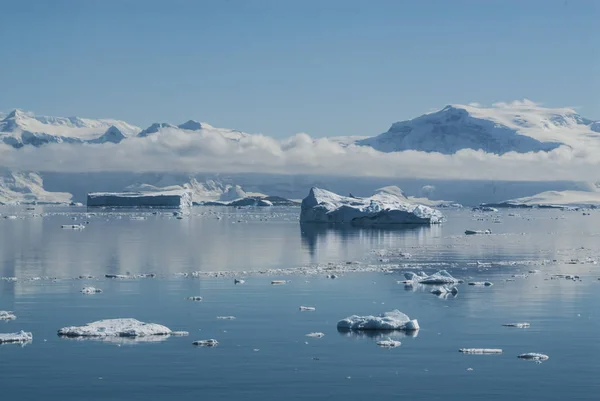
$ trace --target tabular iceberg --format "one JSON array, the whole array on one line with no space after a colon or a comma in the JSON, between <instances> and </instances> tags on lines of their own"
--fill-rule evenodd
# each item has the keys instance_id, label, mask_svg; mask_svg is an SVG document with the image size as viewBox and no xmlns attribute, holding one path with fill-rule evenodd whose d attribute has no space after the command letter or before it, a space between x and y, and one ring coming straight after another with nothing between
<instances>
[{"instance_id":1,"label":"tabular iceberg","mask_svg":"<svg viewBox=\"0 0 600 401\"><path fill-rule=\"evenodd\" d=\"M441 223L444 218L441 212L430 207L409 202L407 198L402 198L394 194L386 192L379 192L370 197L364 198L341 196L329 191L313 187L306 198L302 201L300 221L314 223L347 223L364 226L403 224L434 224Z\"/></svg>"},{"instance_id":2,"label":"tabular iceberg","mask_svg":"<svg viewBox=\"0 0 600 401\"><path fill-rule=\"evenodd\" d=\"M21 331L16 333L0 333L0 344L5 343L27 343L32 341L32 333L28 332Z\"/></svg>"},{"instance_id":3,"label":"tabular iceberg","mask_svg":"<svg viewBox=\"0 0 600 401\"><path fill-rule=\"evenodd\" d=\"M111 193L89 193L87 197L87 207L151 207L174 208L186 208L192 206L192 195L191 191L165 191L163 192L133 192Z\"/></svg>"},{"instance_id":4,"label":"tabular iceberg","mask_svg":"<svg viewBox=\"0 0 600 401\"><path fill-rule=\"evenodd\" d=\"M378 316L361 316L353 315L339 321L336 328L343 330L401 330L410 331L419 330L419 325L416 319L411 320L408 316L397 310L386 312Z\"/></svg>"},{"instance_id":5,"label":"tabular iceberg","mask_svg":"<svg viewBox=\"0 0 600 401\"><path fill-rule=\"evenodd\" d=\"M135 319L127 318L122 319L108 319L89 323L84 326L77 326L65 327L58 330L58 335L69 337L138 337L160 335L169 335L174 333L170 329L165 326L158 324L141 322Z\"/></svg>"}]
</instances>

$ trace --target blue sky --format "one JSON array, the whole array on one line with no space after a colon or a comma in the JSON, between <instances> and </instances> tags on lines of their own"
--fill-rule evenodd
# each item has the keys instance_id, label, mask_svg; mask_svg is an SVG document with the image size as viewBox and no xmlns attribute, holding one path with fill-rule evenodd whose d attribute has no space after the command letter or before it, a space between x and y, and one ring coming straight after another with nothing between
<instances>
[{"instance_id":1,"label":"blue sky","mask_svg":"<svg viewBox=\"0 0 600 401\"><path fill-rule=\"evenodd\" d=\"M600 1L507 0L369 1L337 0L269 1L265 0L159 1L0 0L0 111L16 107L48 115L119 118L144 127L155 121L178 123L194 118L214 125L281 137L305 131L313 136L374 135L387 130L390 124L451 103L508 101L525 97L549 106L574 106L586 117L600 120Z\"/></svg>"}]
</instances>

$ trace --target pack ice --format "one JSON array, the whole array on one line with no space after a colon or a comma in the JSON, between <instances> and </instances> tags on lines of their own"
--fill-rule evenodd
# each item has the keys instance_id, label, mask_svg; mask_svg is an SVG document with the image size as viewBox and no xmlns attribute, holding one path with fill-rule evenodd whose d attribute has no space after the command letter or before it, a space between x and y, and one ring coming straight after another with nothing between
<instances>
[{"instance_id":1,"label":"pack ice","mask_svg":"<svg viewBox=\"0 0 600 401\"><path fill-rule=\"evenodd\" d=\"M120 319L107 319L89 323L84 326L75 326L65 327L58 330L58 335L70 337L138 337L160 335L169 335L174 333L170 329L162 325L153 323L146 323L130 318L124 318Z\"/></svg>"},{"instance_id":2,"label":"pack ice","mask_svg":"<svg viewBox=\"0 0 600 401\"><path fill-rule=\"evenodd\" d=\"M32 333L28 332L21 331L16 333L0 333L0 344L5 343L24 343L32 341Z\"/></svg>"},{"instance_id":3,"label":"pack ice","mask_svg":"<svg viewBox=\"0 0 600 401\"><path fill-rule=\"evenodd\" d=\"M313 187L306 198L302 200L300 222L327 223L347 223L363 226L397 224L434 224L441 223L444 218L440 211L427 206L412 203L406 198L390 192L381 191L368 198L345 197L326 190Z\"/></svg>"},{"instance_id":4,"label":"pack ice","mask_svg":"<svg viewBox=\"0 0 600 401\"><path fill-rule=\"evenodd\" d=\"M337 328L343 330L398 330L411 331L419 329L419 325L416 319L412 320L406 315L398 310L395 310L390 312L386 312L377 316L363 316L353 315L341 320L337 324Z\"/></svg>"}]
</instances>

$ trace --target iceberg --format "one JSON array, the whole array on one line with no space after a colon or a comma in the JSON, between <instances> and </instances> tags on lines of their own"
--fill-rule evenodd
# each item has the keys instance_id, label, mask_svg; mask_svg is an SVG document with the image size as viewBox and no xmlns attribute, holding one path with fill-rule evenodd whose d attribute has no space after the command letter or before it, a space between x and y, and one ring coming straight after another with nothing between
<instances>
[{"instance_id":1,"label":"iceberg","mask_svg":"<svg viewBox=\"0 0 600 401\"><path fill-rule=\"evenodd\" d=\"M549 356L539 353L526 353L518 355L518 358L522 359L538 361L543 361L549 359Z\"/></svg>"},{"instance_id":2,"label":"iceberg","mask_svg":"<svg viewBox=\"0 0 600 401\"><path fill-rule=\"evenodd\" d=\"M117 193L99 192L89 193L87 196L87 207L148 207L171 208L186 208L192 206L192 192L187 190L173 190L175 191L151 192L123 192Z\"/></svg>"},{"instance_id":3,"label":"iceberg","mask_svg":"<svg viewBox=\"0 0 600 401\"><path fill-rule=\"evenodd\" d=\"M452 276L445 270L441 270L429 276L422 272L421 275L411 272L405 273L405 277L408 281L415 282L421 284L441 285L450 284L455 284L463 282L457 279Z\"/></svg>"},{"instance_id":4,"label":"iceberg","mask_svg":"<svg viewBox=\"0 0 600 401\"><path fill-rule=\"evenodd\" d=\"M430 207L418 204L410 203L407 198L403 198L394 193L386 192L379 192L368 198L344 197L329 191L313 187L306 198L302 201L300 218L300 222L323 223L347 223L364 226L379 225L408 224L434 224L441 223L444 219L441 212Z\"/></svg>"},{"instance_id":5,"label":"iceberg","mask_svg":"<svg viewBox=\"0 0 600 401\"><path fill-rule=\"evenodd\" d=\"M213 339L209 339L207 340L201 340L195 341L192 343L193 345L209 347L213 347L218 345L219 343L217 340Z\"/></svg>"},{"instance_id":6,"label":"iceberg","mask_svg":"<svg viewBox=\"0 0 600 401\"><path fill-rule=\"evenodd\" d=\"M137 337L170 335L173 332L168 328L162 325L153 323L146 323L130 318L122 318L120 319L107 319L89 323L83 326L75 326L65 327L58 330L58 335L68 337Z\"/></svg>"},{"instance_id":7,"label":"iceberg","mask_svg":"<svg viewBox=\"0 0 600 401\"><path fill-rule=\"evenodd\" d=\"M103 292L102 291L102 290L98 288L92 287L84 287L80 292L87 295L95 294Z\"/></svg>"},{"instance_id":8,"label":"iceberg","mask_svg":"<svg viewBox=\"0 0 600 401\"><path fill-rule=\"evenodd\" d=\"M32 341L32 333L28 332L21 331L14 333L0 333L0 344L7 343L27 343Z\"/></svg>"},{"instance_id":9,"label":"iceberg","mask_svg":"<svg viewBox=\"0 0 600 401\"><path fill-rule=\"evenodd\" d=\"M16 319L16 315L13 314L15 313L8 311L0 311L0 320L14 320Z\"/></svg>"},{"instance_id":10,"label":"iceberg","mask_svg":"<svg viewBox=\"0 0 600 401\"><path fill-rule=\"evenodd\" d=\"M412 320L406 315L398 310L395 310L390 312L386 312L378 316L363 316L353 315L341 320L337 324L337 328L344 330L398 330L411 331L419 329L419 325L416 319Z\"/></svg>"},{"instance_id":11,"label":"iceberg","mask_svg":"<svg viewBox=\"0 0 600 401\"><path fill-rule=\"evenodd\" d=\"M321 332L313 332L306 334L307 337L316 338L321 338L325 336L325 334Z\"/></svg>"}]
</instances>

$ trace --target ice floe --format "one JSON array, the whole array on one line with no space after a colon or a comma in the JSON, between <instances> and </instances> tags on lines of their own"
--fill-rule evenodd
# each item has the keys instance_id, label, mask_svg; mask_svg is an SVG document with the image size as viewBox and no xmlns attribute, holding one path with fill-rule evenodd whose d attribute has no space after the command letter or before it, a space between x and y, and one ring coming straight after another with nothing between
<instances>
[{"instance_id":1,"label":"ice floe","mask_svg":"<svg viewBox=\"0 0 600 401\"><path fill-rule=\"evenodd\" d=\"M31 342L33 338L32 333L23 331L20 331L15 333L0 333L0 344L7 343L26 343Z\"/></svg>"},{"instance_id":2,"label":"ice floe","mask_svg":"<svg viewBox=\"0 0 600 401\"><path fill-rule=\"evenodd\" d=\"M217 340L213 339L208 339L206 340L201 340L195 341L192 343L193 345L209 347L213 347L218 345L219 343Z\"/></svg>"},{"instance_id":3,"label":"ice floe","mask_svg":"<svg viewBox=\"0 0 600 401\"><path fill-rule=\"evenodd\" d=\"M283 285L287 283L287 281L285 280L272 280L271 283L273 285Z\"/></svg>"},{"instance_id":4,"label":"ice floe","mask_svg":"<svg viewBox=\"0 0 600 401\"><path fill-rule=\"evenodd\" d=\"M80 224L76 224L74 225L61 225L62 230L63 229L67 229L80 230L85 229L85 225Z\"/></svg>"},{"instance_id":5,"label":"ice floe","mask_svg":"<svg viewBox=\"0 0 600 401\"><path fill-rule=\"evenodd\" d=\"M65 327L58 330L58 335L69 337L137 337L169 335L173 332L167 327L159 324L151 323L146 323L130 318L121 318L119 319L107 319L89 323L83 326L75 326Z\"/></svg>"},{"instance_id":6,"label":"ice floe","mask_svg":"<svg viewBox=\"0 0 600 401\"><path fill-rule=\"evenodd\" d=\"M522 359L538 361L543 361L549 359L549 356L544 354L538 353L526 353L518 355L518 358Z\"/></svg>"},{"instance_id":7,"label":"ice floe","mask_svg":"<svg viewBox=\"0 0 600 401\"><path fill-rule=\"evenodd\" d=\"M419 325L416 319L412 320L406 315L398 310L395 310L390 312L386 312L378 316L363 316L353 315L341 320L337 324L337 328L344 330L401 330L410 331L419 329Z\"/></svg>"},{"instance_id":8,"label":"ice floe","mask_svg":"<svg viewBox=\"0 0 600 401\"><path fill-rule=\"evenodd\" d=\"M458 352L469 354L500 354L503 352L502 349L479 348L478 348L463 348L458 350L460 351Z\"/></svg>"},{"instance_id":9,"label":"ice floe","mask_svg":"<svg viewBox=\"0 0 600 401\"><path fill-rule=\"evenodd\" d=\"M393 340L389 338L385 340L382 340L378 341L375 343L381 347L388 348L393 348L398 347L402 344L401 343L400 341Z\"/></svg>"},{"instance_id":10,"label":"ice floe","mask_svg":"<svg viewBox=\"0 0 600 401\"><path fill-rule=\"evenodd\" d=\"M485 287L493 286L493 283L492 283L488 281L484 281L480 282L469 282L468 285L473 286L487 286Z\"/></svg>"},{"instance_id":11,"label":"ice floe","mask_svg":"<svg viewBox=\"0 0 600 401\"><path fill-rule=\"evenodd\" d=\"M305 335L308 337L317 338L321 338L325 336L325 334L321 332L312 332Z\"/></svg>"},{"instance_id":12,"label":"ice floe","mask_svg":"<svg viewBox=\"0 0 600 401\"><path fill-rule=\"evenodd\" d=\"M489 229L485 229L487 230L467 230L465 231L465 235L483 235L492 234L492 231Z\"/></svg>"},{"instance_id":13,"label":"ice floe","mask_svg":"<svg viewBox=\"0 0 600 401\"><path fill-rule=\"evenodd\" d=\"M202 296L190 296L186 299L188 300L195 301L201 301L203 300Z\"/></svg>"},{"instance_id":14,"label":"ice floe","mask_svg":"<svg viewBox=\"0 0 600 401\"><path fill-rule=\"evenodd\" d=\"M530 327L530 323L524 322L520 322L522 323L513 323L503 324L504 327L523 328L528 328Z\"/></svg>"},{"instance_id":15,"label":"ice floe","mask_svg":"<svg viewBox=\"0 0 600 401\"><path fill-rule=\"evenodd\" d=\"M234 316L217 316L217 319L222 320L233 320L237 318Z\"/></svg>"},{"instance_id":16,"label":"ice floe","mask_svg":"<svg viewBox=\"0 0 600 401\"><path fill-rule=\"evenodd\" d=\"M379 225L408 224L432 224L441 223L444 219L441 212L428 206L412 203L408 199L389 192L381 191L368 198L348 197L341 196L332 192L313 187L306 198L302 202L300 218L300 222L321 223L347 223L364 226Z\"/></svg>"},{"instance_id":17,"label":"ice floe","mask_svg":"<svg viewBox=\"0 0 600 401\"><path fill-rule=\"evenodd\" d=\"M16 319L16 315L13 312L9 311L0 311L0 320L14 320Z\"/></svg>"},{"instance_id":18,"label":"ice floe","mask_svg":"<svg viewBox=\"0 0 600 401\"><path fill-rule=\"evenodd\" d=\"M92 287L84 287L80 292L84 294L90 295L93 294L102 293L102 290L98 288Z\"/></svg>"},{"instance_id":19,"label":"ice floe","mask_svg":"<svg viewBox=\"0 0 600 401\"><path fill-rule=\"evenodd\" d=\"M301 306L299 308L300 311L315 311L316 309L315 307Z\"/></svg>"}]
</instances>

